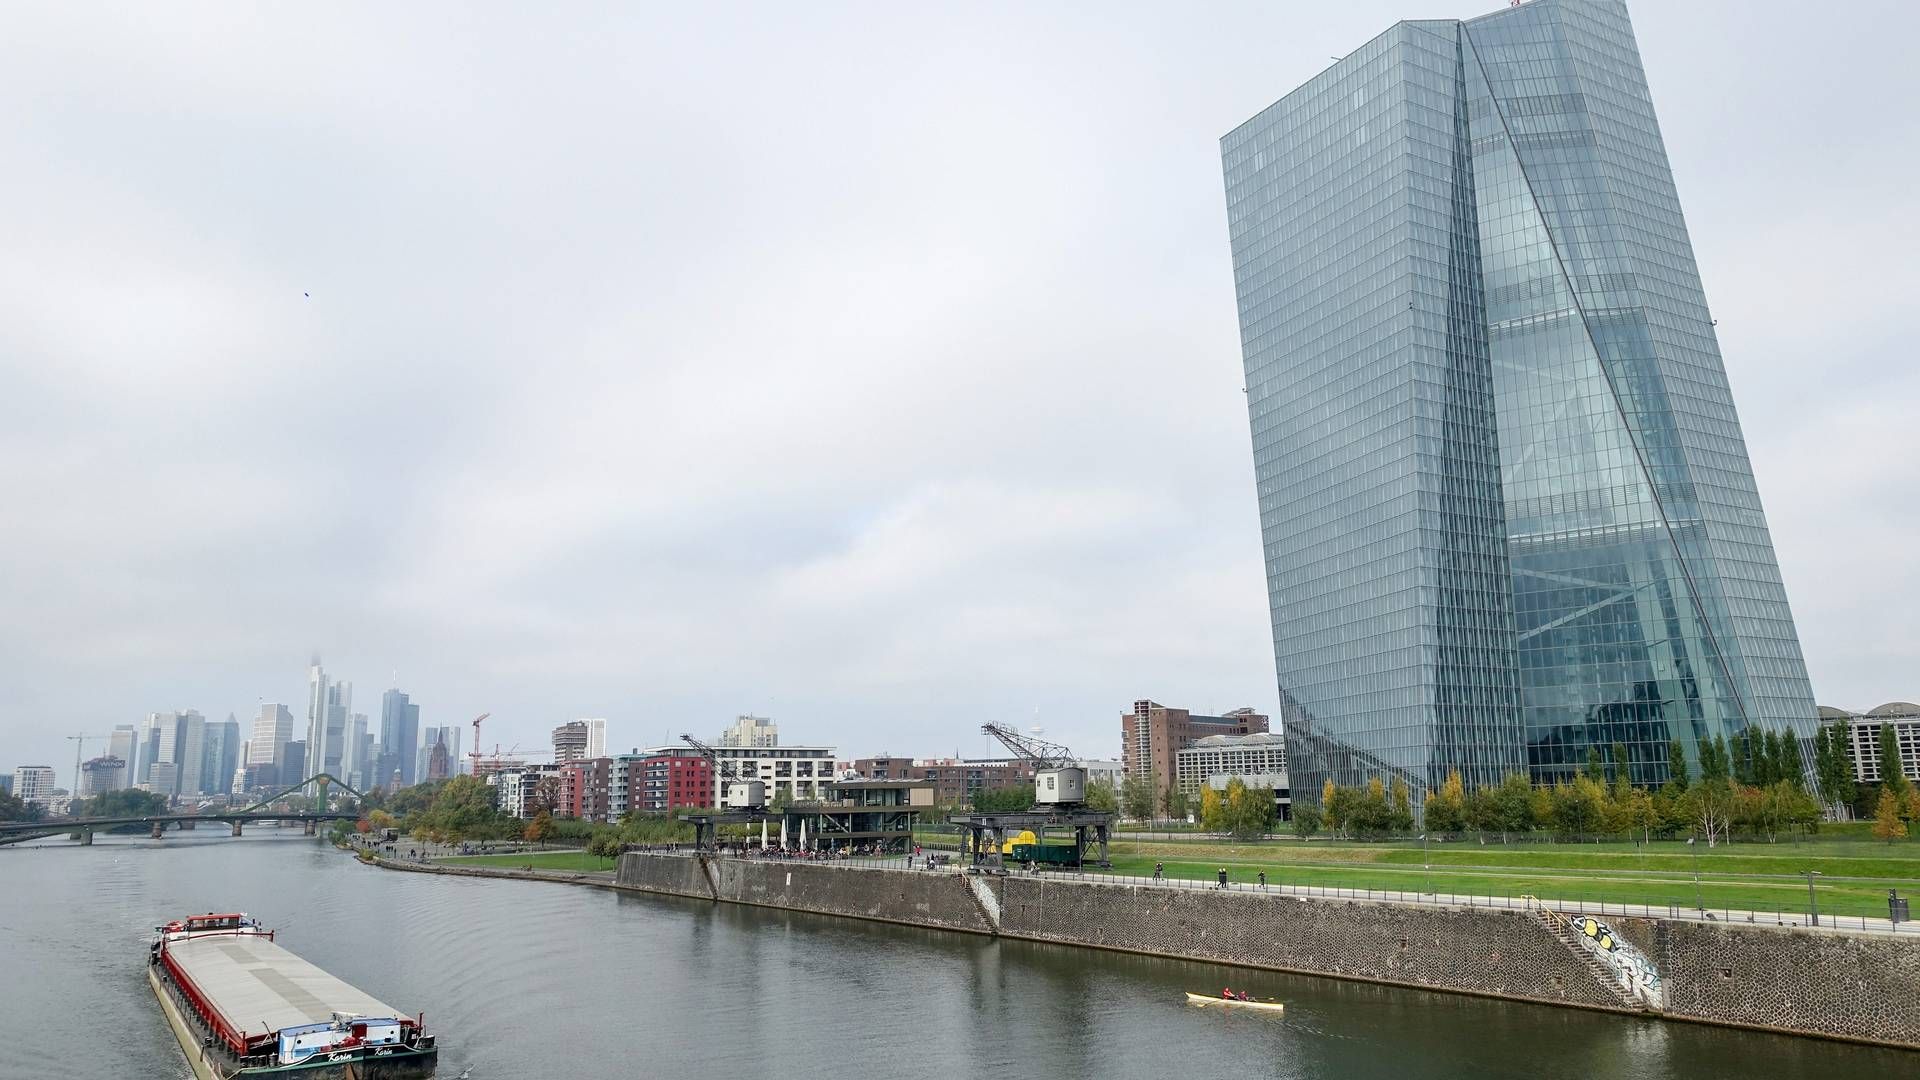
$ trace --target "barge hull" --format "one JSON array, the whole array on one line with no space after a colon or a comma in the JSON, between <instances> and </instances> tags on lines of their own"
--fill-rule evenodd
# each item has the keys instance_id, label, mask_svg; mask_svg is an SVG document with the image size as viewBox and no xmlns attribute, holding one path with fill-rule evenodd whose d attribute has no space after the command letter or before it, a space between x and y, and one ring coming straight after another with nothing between
<instances>
[{"instance_id":1,"label":"barge hull","mask_svg":"<svg viewBox=\"0 0 1920 1080\"><path fill-rule=\"evenodd\" d=\"M149 963L146 975L196 1080L247 1080L253 1078L287 1077L291 1080L422 1080L433 1076L437 1063L437 1050L413 1053L403 1058L363 1058L342 1062L310 1061L295 1065L248 1068L230 1067L217 1045L183 1009L168 984L162 965Z\"/></svg>"}]
</instances>

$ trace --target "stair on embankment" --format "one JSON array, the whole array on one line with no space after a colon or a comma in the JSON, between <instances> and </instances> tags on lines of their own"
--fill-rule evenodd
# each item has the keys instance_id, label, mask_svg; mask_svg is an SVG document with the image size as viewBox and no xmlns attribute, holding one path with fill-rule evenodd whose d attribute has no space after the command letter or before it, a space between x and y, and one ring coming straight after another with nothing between
<instances>
[{"instance_id":1,"label":"stair on embankment","mask_svg":"<svg viewBox=\"0 0 1920 1080\"><path fill-rule=\"evenodd\" d=\"M1571 952L1623 1008L1638 1011L1650 1011L1647 1003L1625 986L1618 971L1601 959L1584 942L1565 916L1546 909L1533 909L1532 917Z\"/></svg>"}]
</instances>

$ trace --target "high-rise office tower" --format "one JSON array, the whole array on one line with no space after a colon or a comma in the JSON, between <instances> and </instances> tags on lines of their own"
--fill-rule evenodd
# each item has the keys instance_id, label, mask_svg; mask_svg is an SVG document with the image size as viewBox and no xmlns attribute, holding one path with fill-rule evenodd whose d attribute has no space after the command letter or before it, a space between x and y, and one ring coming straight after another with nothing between
<instances>
[{"instance_id":1,"label":"high-rise office tower","mask_svg":"<svg viewBox=\"0 0 1920 1080\"><path fill-rule=\"evenodd\" d=\"M366 759L371 743L366 714L352 713L346 721L343 748L341 777L349 786L363 791L368 789L367 777L371 770L370 764Z\"/></svg>"},{"instance_id":2,"label":"high-rise office tower","mask_svg":"<svg viewBox=\"0 0 1920 1080\"><path fill-rule=\"evenodd\" d=\"M248 765L279 765L284 759L285 747L293 735L293 720L291 712L283 705L276 703L262 703L253 723L247 761ZM297 780L305 777L291 778Z\"/></svg>"},{"instance_id":3,"label":"high-rise office tower","mask_svg":"<svg viewBox=\"0 0 1920 1080\"><path fill-rule=\"evenodd\" d=\"M392 774L397 770L400 774L400 785L412 785L416 780L417 753L419 744L418 721L418 706L410 702L409 695L395 688L383 693L380 738L383 754L379 784L384 786L393 784Z\"/></svg>"},{"instance_id":4,"label":"high-rise office tower","mask_svg":"<svg viewBox=\"0 0 1920 1080\"><path fill-rule=\"evenodd\" d=\"M327 771L324 763L330 758L327 735L330 723L332 695L329 681L319 656L315 655L309 668L309 690L307 706L307 722L305 742L306 760L312 767L312 775ZM338 753L337 747L331 751L331 756L337 765Z\"/></svg>"},{"instance_id":5,"label":"high-rise office tower","mask_svg":"<svg viewBox=\"0 0 1920 1080\"><path fill-rule=\"evenodd\" d=\"M123 786L129 786L134 782L135 770L137 764L138 730L134 725L116 725L109 738L108 756L118 757L126 764L126 770L121 779Z\"/></svg>"},{"instance_id":6,"label":"high-rise office tower","mask_svg":"<svg viewBox=\"0 0 1920 1080\"><path fill-rule=\"evenodd\" d=\"M1634 782L1664 781L1667 740L1695 741L1753 726L1811 735L1816 709L1627 13L1620 0L1537 0L1470 20L1400 22L1224 137L1222 147L1278 679L1296 793L1385 773L1426 788L1456 767L1473 786L1525 767L1537 781L1569 775L1593 748L1627 745Z\"/></svg>"},{"instance_id":7,"label":"high-rise office tower","mask_svg":"<svg viewBox=\"0 0 1920 1080\"><path fill-rule=\"evenodd\" d=\"M198 775L199 784L198 791L204 794L221 794L230 790L240 748L240 732L237 720L231 713L226 721L205 722L203 747Z\"/></svg>"},{"instance_id":8,"label":"high-rise office tower","mask_svg":"<svg viewBox=\"0 0 1920 1080\"><path fill-rule=\"evenodd\" d=\"M160 758L160 745L164 734L171 746L172 713L150 713L139 727L135 765L130 777L131 786L148 782L151 765Z\"/></svg>"},{"instance_id":9,"label":"high-rise office tower","mask_svg":"<svg viewBox=\"0 0 1920 1080\"><path fill-rule=\"evenodd\" d=\"M572 721L554 728L551 737L555 765L585 760L588 756L589 732L586 721Z\"/></svg>"},{"instance_id":10,"label":"high-rise office tower","mask_svg":"<svg viewBox=\"0 0 1920 1080\"><path fill-rule=\"evenodd\" d=\"M203 762L207 726L203 715L194 710L186 710L176 714L177 732L173 761L176 765L176 794L195 795L202 793Z\"/></svg>"}]
</instances>

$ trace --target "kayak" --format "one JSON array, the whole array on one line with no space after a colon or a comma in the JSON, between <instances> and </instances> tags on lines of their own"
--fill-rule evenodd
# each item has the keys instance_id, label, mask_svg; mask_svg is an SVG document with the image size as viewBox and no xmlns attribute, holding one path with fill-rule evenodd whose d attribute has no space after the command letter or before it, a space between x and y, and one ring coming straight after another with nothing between
<instances>
[{"instance_id":1,"label":"kayak","mask_svg":"<svg viewBox=\"0 0 1920 1080\"><path fill-rule=\"evenodd\" d=\"M1189 1003L1199 1007L1216 1006L1236 1007L1277 1012L1283 1011L1285 1005L1276 1001L1246 1001L1223 998L1217 995L1204 995L1187 992L1186 996Z\"/></svg>"}]
</instances>

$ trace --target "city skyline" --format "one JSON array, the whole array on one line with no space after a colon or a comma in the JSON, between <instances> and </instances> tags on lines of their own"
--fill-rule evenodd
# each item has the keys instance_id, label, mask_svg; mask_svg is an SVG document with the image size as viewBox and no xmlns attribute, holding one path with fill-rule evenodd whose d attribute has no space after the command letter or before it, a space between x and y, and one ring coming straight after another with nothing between
<instances>
[{"instance_id":1,"label":"city skyline","mask_svg":"<svg viewBox=\"0 0 1920 1080\"><path fill-rule=\"evenodd\" d=\"M302 664L317 648L376 728L381 684L396 667L426 727L492 714L485 743L540 745L558 722L607 716L611 750L767 714L801 738L866 751L986 753L977 721L1035 722L1074 748L1111 754L1110 715L1141 696L1215 714L1246 705L1278 719L1216 138L1401 17L1479 15L1472 5L1354 4L1312 8L1241 5L1190 13L1114 5L1097 23L1040 10L961 27L928 13L767 12L743 29L696 12L598 12L580 38L547 39L510 14L480 13L452 28L426 12L283 11L240 25L187 10L104 22L64 8L25 11L2 66L24 106L0 131L8 155L10 320L0 320L0 398L8 419L0 485L15 523L0 580L0 755L71 776L69 733L104 734L165 708L251 723L262 699L287 705L298 741L308 725ZM1888 3L1809 23L1783 5L1707 3L1636 7L1639 42L1818 703L1860 709L1909 697L1920 641L1881 612L1920 601L1920 573L1901 550L1920 510L1920 485L1895 437L1920 388L1902 357L1914 135L1897 48L1916 13ZM385 42L378 59L347 63L348 43ZM923 57L882 47L900 39L939 42Z\"/></svg>"}]
</instances>

